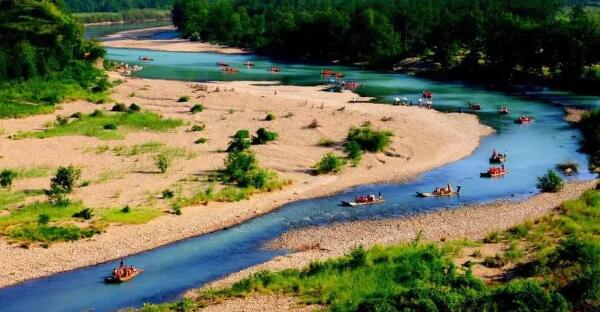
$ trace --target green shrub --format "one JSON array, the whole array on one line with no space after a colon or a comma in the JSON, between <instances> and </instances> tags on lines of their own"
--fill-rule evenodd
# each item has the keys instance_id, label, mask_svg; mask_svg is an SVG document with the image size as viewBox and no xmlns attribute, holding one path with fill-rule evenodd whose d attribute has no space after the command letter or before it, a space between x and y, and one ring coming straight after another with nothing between
<instances>
[{"instance_id":1,"label":"green shrub","mask_svg":"<svg viewBox=\"0 0 600 312\"><path fill-rule=\"evenodd\" d=\"M346 153L348 158L352 160L354 164L356 164L361 160L363 152L360 145L357 142L353 141L348 141L344 146L344 152Z\"/></svg>"},{"instance_id":2,"label":"green shrub","mask_svg":"<svg viewBox=\"0 0 600 312\"><path fill-rule=\"evenodd\" d=\"M548 170L547 174L538 178L537 188L544 192L557 192L564 187L564 182L562 178L553 170Z\"/></svg>"},{"instance_id":3,"label":"green shrub","mask_svg":"<svg viewBox=\"0 0 600 312\"><path fill-rule=\"evenodd\" d=\"M245 151L229 153L225 161L225 167L222 172L222 176L225 181L231 183L242 183L246 178L246 174L250 171L254 170L258 168L258 162L254 153L249 150L245 150Z\"/></svg>"},{"instance_id":4,"label":"green shrub","mask_svg":"<svg viewBox=\"0 0 600 312\"><path fill-rule=\"evenodd\" d=\"M315 165L315 169L318 174L322 174L337 173L341 171L344 165L344 160L337 156L332 153L328 153Z\"/></svg>"},{"instance_id":5,"label":"green shrub","mask_svg":"<svg viewBox=\"0 0 600 312\"><path fill-rule=\"evenodd\" d=\"M104 116L104 113L100 110L94 110L89 116L94 118L95 117L100 117Z\"/></svg>"},{"instance_id":6,"label":"green shrub","mask_svg":"<svg viewBox=\"0 0 600 312\"><path fill-rule=\"evenodd\" d=\"M80 112L76 112L74 113L69 117L72 118L77 119L81 119L83 116L84 115Z\"/></svg>"},{"instance_id":7,"label":"green shrub","mask_svg":"<svg viewBox=\"0 0 600 312\"><path fill-rule=\"evenodd\" d=\"M128 110L127 106L123 103L117 103L112 107L111 111L116 112L126 112Z\"/></svg>"},{"instance_id":8,"label":"green shrub","mask_svg":"<svg viewBox=\"0 0 600 312\"><path fill-rule=\"evenodd\" d=\"M8 188L12 185L13 181L17 176L17 172L14 171L9 169L4 169L0 174L0 186L4 188Z\"/></svg>"},{"instance_id":9,"label":"green shrub","mask_svg":"<svg viewBox=\"0 0 600 312\"><path fill-rule=\"evenodd\" d=\"M489 256L485 257L482 263L485 267L492 268L500 268L506 265L505 260L498 254L494 255L496 256Z\"/></svg>"},{"instance_id":10,"label":"green shrub","mask_svg":"<svg viewBox=\"0 0 600 312\"><path fill-rule=\"evenodd\" d=\"M317 141L317 146L324 147L332 147L336 145L336 142L328 138L322 138L324 137L320 138L318 142Z\"/></svg>"},{"instance_id":11,"label":"green shrub","mask_svg":"<svg viewBox=\"0 0 600 312\"><path fill-rule=\"evenodd\" d=\"M71 165L67 167L60 167L58 168L55 176L51 180L50 188L53 189L58 190L63 193L68 193L72 192L76 182L81 176L81 170Z\"/></svg>"},{"instance_id":12,"label":"green shrub","mask_svg":"<svg viewBox=\"0 0 600 312\"><path fill-rule=\"evenodd\" d=\"M156 167L160 170L161 173L165 173L170 165L171 163L171 161L169 157L163 153L156 155L155 158L154 157Z\"/></svg>"},{"instance_id":13,"label":"green shrub","mask_svg":"<svg viewBox=\"0 0 600 312\"><path fill-rule=\"evenodd\" d=\"M203 144L207 142L207 139L205 138L200 138L196 140L195 143L196 144Z\"/></svg>"},{"instance_id":14,"label":"green shrub","mask_svg":"<svg viewBox=\"0 0 600 312\"><path fill-rule=\"evenodd\" d=\"M38 217L38 224L43 225L47 225L49 222L51 218L50 217L48 214L40 214Z\"/></svg>"},{"instance_id":15,"label":"green shrub","mask_svg":"<svg viewBox=\"0 0 600 312\"><path fill-rule=\"evenodd\" d=\"M176 204L175 203L172 207L173 213L176 215L182 215L182 210L180 205Z\"/></svg>"},{"instance_id":16,"label":"green shrub","mask_svg":"<svg viewBox=\"0 0 600 312\"><path fill-rule=\"evenodd\" d=\"M133 103L129 106L128 111L131 112L139 112L141 111L141 107L137 104L135 103Z\"/></svg>"},{"instance_id":17,"label":"green shrub","mask_svg":"<svg viewBox=\"0 0 600 312\"><path fill-rule=\"evenodd\" d=\"M195 105L191 107L190 112L193 114L203 112L204 108L205 107L201 104L195 104Z\"/></svg>"},{"instance_id":18,"label":"green shrub","mask_svg":"<svg viewBox=\"0 0 600 312\"><path fill-rule=\"evenodd\" d=\"M130 213L131 209L128 205L124 207L120 210L122 213Z\"/></svg>"},{"instance_id":19,"label":"green shrub","mask_svg":"<svg viewBox=\"0 0 600 312\"><path fill-rule=\"evenodd\" d=\"M595 168L600 167L600 109L596 109L590 112L587 112L583 115L579 125L582 131L584 139L584 149L591 154L590 163L590 167Z\"/></svg>"},{"instance_id":20,"label":"green shrub","mask_svg":"<svg viewBox=\"0 0 600 312\"><path fill-rule=\"evenodd\" d=\"M190 131L195 132L203 131L205 128L206 127L204 123L196 123L198 124L194 124L191 128Z\"/></svg>"},{"instance_id":21,"label":"green shrub","mask_svg":"<svg viewBox=\"0 0 600 312\"><path fill-rule=\"evenodd\" d=\"M229 144L228 149L227 147L227 152L231 153L234 152L241 152L247 149L251 146L250 138L248 130L240 130L236 132L236 134L232 137L232 141Z\"/></svg>"},{"instance_id":22,"label":"green shrub","mask_svg":"<svg viewBox=\"0 0 600 312\"><path fill-rule=\"evenodd\" d=\"M198 32L195 32L191 33L189 37L190 41L195 42L200 41L200 34Z\"/></svg>"},{"instance_id":23,"label":"green shrub","mask_svg":"<svg viewBox=\"0 0 600 312\"><path fill-rule=\"evenodd\" d=\"M64 241L75 241L84 238L91 237L99 232L93 228L82 228L70 225L68 226L49 226L40 224L38 225L26 225L12 229L8 234L11 238L23 241L32 242L47 242L45 243Z\"/></svg>"},{"instance_id":24,"label":"green shrub","mask_svg":"<svg viewBox=\"0 0 600 312\"><path fill-rule=\"evenodd\" d=\"M163 190L162 194L162 198L165 199L170 199L174 197L174 192L168 189L164 190Z\"/></svg>"},{"instance_id":25,"label":"green shrub","mask_svg":"<svg viewBox=\"0 0 600 312\"><path fill-rule=\"evenodd\" d=\"M348 133L347 138L347 144L353 142L359 145L362 151L374 152L378 152L382 151L386 148L391 144L391 138L393 135L393 133L388 131L378 131L371 129L369 125L358 128L351 128Z\"/></svg>"},{"instance_id":26,"label":"green shrub","mask_svg":"<svg viewBox=\"0 0 600 312\"><path fill-rule=\"evenodd\" d=\"M113 123L108 123L103 126L103 129L108 130L117 130L117 125Z\"/></svg>"},{"instance_id":27,"label":"green shrub","mask_svg":"<svg viewBox=\"0 0 600 312\"><path fill-rule=\"evenodd\" d=\"M86 220L89 220L93 218L93 213L92 209L88 208L85 208L80 211L73 214L72 217Z\"/></svg>"},{"instance_id":28,"label":"green shrub","mask_svg":"<svg viewBox=\"0 0 600 312\"><path fill-rule=\"evenodd\" d=\"M275 115L272 113L268 113L265 118L266 121L271 121L276 119Z\"/></svg>"},{"instance_id":29,"label":"green shrub","mask_svg":"<svg viewBox=\"0 0 600 312\"><path fill-rule=\"evenodd\" d=\"M258 145L262 144L266 144L267 142L277 140L278 136L278 133L269 131L264 128L259 128L261 129L258 129L256 134L252 139L252 144L256 144Z\"/></svg>"},{"instance_id":30,"label":"green shrub","mask_svg":"<svg viewBox=\"0 0 600 312\"><path fill-rule=\"evenodd\" d=\"M185 96L181 96L178 100L178 102L189 102L190 98L190 96L186 96L188 95Z\"/></svg>"},{"instance_id":31,"label":"green shrub","mask_svg":"<svg viewBox=\"0 0 600 312\"><path fill-rule=\"evenodd\" d=\"M58 126L62 126L68 124L69 118L65 116L59 115L57 117L56 115L55 125Z\"/></svg>"}]
</instances>

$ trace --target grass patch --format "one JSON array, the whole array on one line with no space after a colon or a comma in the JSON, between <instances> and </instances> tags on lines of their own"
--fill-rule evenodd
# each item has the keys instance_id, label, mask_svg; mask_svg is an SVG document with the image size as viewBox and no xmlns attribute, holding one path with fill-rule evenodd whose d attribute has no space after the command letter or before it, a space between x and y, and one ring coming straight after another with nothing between
<instances>
[{"instance_id":1,"label":"grass patch","mask_svg":"<svg viewBox=\"0 0 600 312\"><path fill-rule=\"evenodd\" d=\"M24 179L37 178L46 177L50 175L53 169L48 166L36 166L34 167L20 167L12 169L10 169L17 173L16 174L16 179Z\"/></svg>"},{"instance_id":2,"label":"grass patch","mask_svg":"<svg viewBox=\"0 0 600 312\"><path fill-rule=\"evenodd\" d=\"M36 202L12 211L9 215L0 216L0 233L6 234L13 226L21 226L29 224L36 223L40 214L48 215L53 221L62 221L70 219L73 214L83 209L82 203L78 202L72 203L64 207L60 207L44 202Z\"/></svg>"},{"instance_id":3,"label":"grass patch","mask_svg":"<svg viewBox=\"0 0 600 312\"><path fill-rule=\"evenodd\" d=\"M64 241L75 241L84 238L88 238L99 233L99 230L92 227L85 227L81 228L73 225L59 226L51 226L43 224L31 224L29 225L20 226L11 230L7 235L11 238L23 242L35 242L50 243Z\"/></svg>"},{"instance_id":4,"label":"grass patch","mask_svg":"<svg viewBox=\"0 0 600 312\"><path fill-rule=\"evenodd\" d=\"M159 210L147 208L132 208L125 210L122 208L113 208L109 209L104 209L98 212L99 216L99 221L108 223L131 224L140 224L145 223L159 216L161 213Z\"/></svg>"},{"instance_id":5,"label":"grass patch","mask_svg":"<svg viewBox=\"0 0 600 312\"><path fill-rule=\"evenodd\" d=\"M336 142L331 139L323 137L322 138L321 137L317 143L317 146L324 147L334 147L336 144Z\"/></svg>"},{"instance_id":6,"label":"grass patch","mask_svg":"<svg viewBox=\"0 0 600 312\"><path fill-rule=\"evenodd\" d=\"M112 114L94 113L90 115L63 125L57 125L40 132L24 132L16 134L14 138L16 139L33 137L38 138L46 138L70 135L80 135L94 137L105 140L120 139L124 137L123 131L117 130L105 129L106 125L114 125L116 128L128 130L145 130L159 132L163 132L181 126L183 122L177 119L164 119L160 115L150 112L132 112L130 113L116 113Z\"/></svg>"}]
</instances>

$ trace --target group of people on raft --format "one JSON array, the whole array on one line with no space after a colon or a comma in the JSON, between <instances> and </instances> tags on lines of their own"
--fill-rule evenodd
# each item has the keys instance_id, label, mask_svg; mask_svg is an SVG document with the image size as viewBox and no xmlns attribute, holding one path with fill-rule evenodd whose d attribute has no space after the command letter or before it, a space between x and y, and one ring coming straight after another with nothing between
<instances>
[{"instance_id":1,"label":"group of people on raft","mask_svg":"<svg viewBox=\"0 0 600 312\"><path fill-rule=\"evenodd\" d=\"M118 268L114 268L112 272L112 277L115 279L121 279L129 277L137 273L138 271L139 270L132 266L128 266L124 265L124 261L122 259Z\"/></svg>"},{"instance_id":2,"label":"group of people on raft","mask_svg":"<svg viewBox=\"0 0 600 312\"><path fill-rule=\"evenodd\" d=\"M498 175L506 173L506 171L503 163L500 167L495 167L493 166L488 169L487 173L490 175Z\"/></svg>"},{"instance_id":3,"label":"group of people on raft","mask_svg":"<svg viewBox=\"0 0 600 312\"><path fill-rule=\"evenodd\" d=\"M446 186L436 187L432 193L435 195L443 195L450 194L454 193L454 191L451 185L451 184L448 183Z\"/></svg>"},{"instance_id":4,"label":"group of people on raft","mask_svg":"<svg viewBox=\"0 0 600 312\"><path fill-rule=\"evenodd\" d=\"M376 196L372 194L364 196L358 196L355 198L355 202L358 203L370 203L383 200L383 198L381 194L381 192L379 192L378 196Z\"/></svg>"},{"instance_id":5,"label":"group of people on raft","mask_svg":"<svg viewBox=\"0 0 600 312\"><path fill-rule=\"evenodd\" d=\"M520 124L529 123L533 121L533 117L529 116L526 116L522 115L515 121Z\"/></svg>"},{"instance_id":6,"label":"group of people on raft","mask_svg":"<svg viewBox=\"0 0 600 312\"><path fill-rule=\"evenodd\" d=\"M339 72L333 72L332 70L326 69L321 71L321 75L325 77L330 77L332 76L336 78L343 78L345 75L343 73Z\"/></svg>"},{"instance_id":7,"label":"group of people on raft","mask_svg":"<svg viewBox=\"0 0 600 312\"><path fill-rule=\"evenodd\" d=\"M495 163L501 163L507 160L507 154L506 150L504 154L498 153L496 149L494 149L490 158L490 162Z\"/></svg>"}]
</instances>

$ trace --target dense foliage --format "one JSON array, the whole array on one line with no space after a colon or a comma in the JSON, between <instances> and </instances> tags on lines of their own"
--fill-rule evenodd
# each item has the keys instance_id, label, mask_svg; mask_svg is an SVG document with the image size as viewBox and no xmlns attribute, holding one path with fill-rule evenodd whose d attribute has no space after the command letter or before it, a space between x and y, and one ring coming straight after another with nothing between
<instances>
[{"instance_id":1,"label":"dense foliage","mask_svg":"<svg viewBox=\"0 0 600 312\"><path fill-rule=\"evenodd\" d=\"M544 192L556 192L563 188L565 183L561 176L557 172L553 170L548 170L546 174L536 179L538 180L537 185L538 189Z\"/></svg>"},{"instance_id":2,"label":"dense foliage","mask_svg":"<svg viewBox=\"0 0 600 312\"><path fill-rule=\"evenodd\" d=\"M193 311L208 304L219 302L226 298L243 297L257 293L267 294L284 293L300 297L303 302L310 304L326 304L329 311L596 311L600 308L600 238L598 228L600 217L600 192L588 191L580 199L566 202L558 213L554 213L534 222L526 222L504 232L494 234L494 244L511 244L502 257L518 261L512 246L519 246L529 254L521 260L505 279L487 285L474 276L471 262L459 267L451 259L460 255L463 246L475 244L459 241L442 243L438 245L422 244L417 240L409 244L387 247L375 247L369 250L358 247L344 257L325 261L314 262L302 270L290 269L279 272L260 272L227 288L201 290L195 300L188 300L156 306L147 304L142 311Z\"/></svg>"},{"instance_id":3,"label":"dense foliage","mask_svg":"<svg viewBox=\"0 0 600 312\"><path fill-rule=\"evenodd\" d=\"M171 7L173 0L99 0L64 0L65 3L72 12L115 12L133 9L147 9L151 8L158 9L167 9Z\"/></svg>"},{"instance_id":4,"label":"dense foliage","mask_svg":"<svg viewBox=\"0 0 600 312\"><path fill-rule=\"evenodd\" d=\"M94 62L104 55L104 50L96 43L85 40L82 27L72 16L61 11L60 1L22 0L2 0L0 4L0 117L14 117L38 113L46 113L52 110L51 104L71 99L85 98L95 101L102 101L102 93L110 86L104 74L93 66Z\"/></svg>"},{"instance_id":5,"label":"dense foliage","mask_svg":"<svg viewBox=\"0 0 600 312\"><path fill-rule=\"evenodd\" d=\"M600 110L594 110L584 115L580 123L580 127L582 131L584 138L584 147L591 155L591 160L590 162L592 167L600 168Z\"/></svg>"},{"instance_id":6,"label":"dense foliage","mask_svg":"<svg viewBox=\"0 0 600 312\"><path fill-rule=\"evenodd\" d=\"M298 0L294 1L278 0L257 1L253 0L175 0L173 12L173 23L187 36L237 46L286 57L344 61L349 62L368 62L374 66L388 66L408 57L425 57L431 61L439 63L444 74L459 74L463 77L494 80L502 82L527 81L533 78L546 79L572 85L588 86L598 80L590 66L600 61L600 54L594 52L600 50L600 24L597 11L585 10L579 6L569 9L563 7L564 2L556 0L521 0L517 1L495 0L392 0Z\"/></svg>"},{"instance_id":7,"label":"dense foliage","mask_svg":"<svg viewBox=\"0 0 600 312\"><path fill-rule=\"evenodd\" d=\"M171 17L170 11L166 10L148 9L132 9L121 12L101 12L79 13L74 14L78 21L85 24L93 23L114 22L132 22L148 20L167 20Z\"/></svg>"}]
</instances>

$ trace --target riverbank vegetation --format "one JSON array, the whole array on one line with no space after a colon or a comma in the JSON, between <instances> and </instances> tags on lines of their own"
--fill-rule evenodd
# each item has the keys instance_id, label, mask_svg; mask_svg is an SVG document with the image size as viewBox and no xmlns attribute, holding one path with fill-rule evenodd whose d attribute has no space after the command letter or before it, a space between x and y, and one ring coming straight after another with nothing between
<instances>
[{"instance_id":1,"label":"riverbank vegetation","mask_svg":"<svg viewBox=\"0 0 600 312\"><path fill-rule=\"evenodd\" d=\"M99 12L77 13L73 14L78 21L84 24L103 23L128 22L135 22L153 20L167 20L171 18L171 13L169 10L147 9L131 9L120 12Z\"/></svg>"},{"instance_id":2,"label":"riverbank vegetation","mask_svg":"<svg viewBox=\"0 0 600 312\"><path fill-rule=\"evenodd\" d=\"M52 112L55 104L68 100L85 99L95 102L102 102L107 100L106 92L110 86L106 75L93 65L106 53L97 43L86 40L83 35L83 28L72 16L64 12L52 1L26 0L7 0L0 3L0 118L18 117L35 114Z\"/></svg>"},{"instance_id":3,"label":"riverbank vegetation","mask_svg":"<svg viewBox=\"0 0 600 312\"><path fill-rule=\"evenodd\" d=\"M408 310L479 311L589 311L600 309L600 238L597 225L600 220L600 192L590 189L579 199L564 203L558 211L536 220L526 222L500 233L491 233L482 241L452 241L437 243L423 243L418 236L412 243L386 247L377 246L367 250L359 247L342 258L314 262L304 269L289 269L278 272L262 271L242 280L227 288L201 290L195 299L185 299L181 302L158 305L146 305L141 311L186 311L217 303L228 298L252 296L258 294L286 294L296 296L305 304L324 304L332 311L404 311ZM475 274L487 265L496 267L496 278L484 282ZM483 250L493 250L495 254L484 254Z\"/></svg>"},{"instance_id":4,"label":"riverbank vegetation","mask_svg":"<svg viewBox=\"0 0 600 312\"><path fill-rule=\"evenodd\" d=\"M584 148L590 155L590 167L595 171L599 170L600 166L600 110L597 109L593 111L585 113L582 117L582 119L579 125L582 131L584 138Z\"/></svg>"},{"instance_id":5,"label":"riverbank vegetation","mask_svg":"<svg viewBox=\"0 0 600 312\"><path fill-rule=\"evenodd\" d=\"M166 10L171 8L173 0L129 0L125 1L121 0L108 0L100 1L78 0L64 0L66 7L72 12L121 12L136 9L161 9Z\"/></svg>"},{"instance_id":6,"label":"riverbank vegetation","mask_svg":"<svg viewBox=\"0 0 600 312\"><path fill-rule=\"evenodd\" d=\"M42 139L59 136L72 135L81 135L93 137L106 140L117 139L122 139L124 136L123 130L138 130L143 129L148 131L163 132L183 125L183 121L176 119L166 119L156 113L150 112L127 112L107 113L97 110L87 116L82 116L73 120L57 118L57 122L51 127L42 131L24 132L19 133L13 136L14 139L19 139L33 137Z\"/></svg>"},{"instance_id":7,"label":"riverbank vegetation","mask_svg":"<svg viewBox=\"0 0 600 312\"><path fill-rule=\"evenodd\" d=\"M593 92L599 90L599 80L594 66L600 62L600 55L593 52L600 49L600 22L598 11L585 9L581 6L565 7L564 1L554 0L507 1L501 0L482 1L478 0L392 1L373 0L333 1L314 1L306 0L293 2L236 0L215 1L201 0L175 0L172 19L184 36L238 47L249 48L261 53L300 59L339 60L349 63L366 62L372 67L389 68L397 64L403 68L403 60L416 57L433 65L428 72L430 76L469 79L492 83L545 83Z\"/></svg>"}]
</instances>

